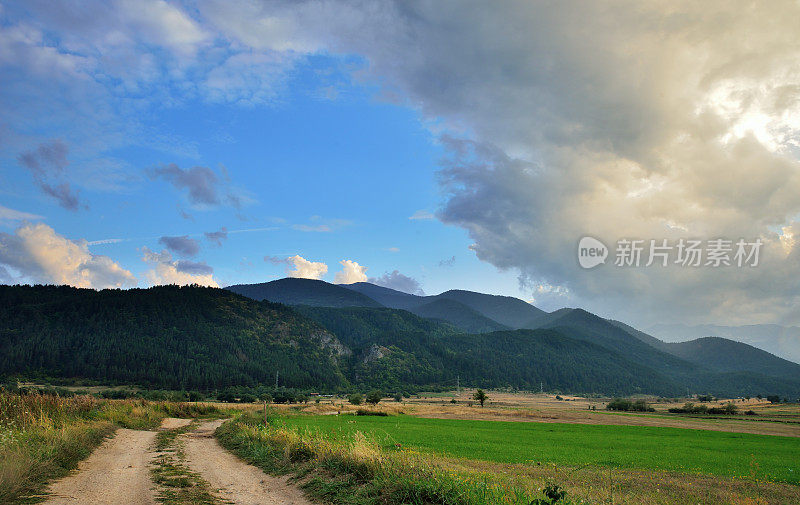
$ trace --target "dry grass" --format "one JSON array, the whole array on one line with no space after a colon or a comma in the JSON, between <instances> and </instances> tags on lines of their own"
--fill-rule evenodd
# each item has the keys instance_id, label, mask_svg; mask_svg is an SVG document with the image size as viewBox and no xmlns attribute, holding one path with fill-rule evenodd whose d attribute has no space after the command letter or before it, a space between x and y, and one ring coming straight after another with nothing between
<instances>
[{"instance_id":1,"label":"dry grass","mask_svg":"<svg viewBox=\"0 0 800 505\"><path fill-rule=\"evenodd\" d=\"M198 404L184 404L138 400L99 400L90 396L60 397L56 395L30 394L23 395L0 392L0 504L28 502L35 498L48 480L62 476L73 468L118 427L149 429L157 427L164 417L191 417L219 412L215 407Z\"/></svg>"}]
</instances>

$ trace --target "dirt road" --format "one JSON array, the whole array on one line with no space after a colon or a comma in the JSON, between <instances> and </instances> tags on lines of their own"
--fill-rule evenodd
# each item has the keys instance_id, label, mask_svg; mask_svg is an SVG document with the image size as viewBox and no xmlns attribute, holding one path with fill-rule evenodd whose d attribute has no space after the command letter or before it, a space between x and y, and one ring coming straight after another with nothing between
<instances>
[{"instance_id":1,"label":"dirt road","mask_svg":"<svg viewBox=\"0 0 800 505\"><path fill-rule=\"evenodd\" d=\"M52 484L49 490L51 497L43 503L47 505L80 505L84 504L103 505L155 505L155 497L149 469L149 464L153 456L152 449L156 432L119 429L114 437L106 441L85 460L79 464L78 471Z\"/></svg>"},{"instance_id":2,"label":"dirt road","mask_svg":"<svg viewBox=\"0 0 800 505\"><path fill-rule=\"evenodd\" d=\"M311 503L296 486L288 483L286 478L269 476L259 469L243 462L220 446L213 435L214 431L223 421L204 422L197 430L181 436L188 466L203 477L218 494L222 498L238 505L311 505Z\"/></svg>"}]
</instances>

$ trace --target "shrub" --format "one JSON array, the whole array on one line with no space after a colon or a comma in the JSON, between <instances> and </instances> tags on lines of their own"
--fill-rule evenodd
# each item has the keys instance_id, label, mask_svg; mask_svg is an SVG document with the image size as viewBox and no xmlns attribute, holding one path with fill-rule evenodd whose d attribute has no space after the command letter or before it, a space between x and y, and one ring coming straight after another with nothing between
<instances>
[{"instance_id":1,"label":"shrub","mask_svg":"<svg viewBox=\"0 0 800 505\"><path fill-rule=\"evenodd\" d=\"M386 412L382 411L376 411L364 409L357 409L356 414L356 415L361 416L379 416L384 417L390 415Z\"/></svg>"},{"instance_id":2,"label":"shrub","mask_svg":"<svg viewBox=\"0 0 800 505\"><path fill-rule=\"evenodd\" d=\"M633 401L626 399L617 398L608 403L607 410L622 411L649 412L653 412L656 410L649 406L646 401L641 399L639 400Z\"/></svg>"},{"instance_id":3,"label":"shrub","mask_svg":"<svg viewBox=\"0 0 800 505\"><path fill-rule=\"evenodd\" d=\"M363 400L363 396L359 393L353 393L355 394L351 394L348 398L349 403L353 405L359 405L361 404Z\"/></svg>"},{"instance_id":4,"label":"shrub","mask_svg":"<svg viewBox=\"0 0 800 505\"><path fill-rule=\"evenodd\" d=\"M365 401L372 405L377 405L381 400L383 396L382 392L378 390L374 390L367 394Z\"/></svg>"}]
</instances>

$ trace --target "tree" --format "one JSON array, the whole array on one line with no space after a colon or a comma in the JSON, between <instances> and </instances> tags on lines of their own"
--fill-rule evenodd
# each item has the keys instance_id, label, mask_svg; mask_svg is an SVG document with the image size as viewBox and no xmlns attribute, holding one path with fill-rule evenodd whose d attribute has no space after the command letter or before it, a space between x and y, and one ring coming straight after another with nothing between
<instances>
[{"instance_id":1,"label":"tree","mask_svg":"<svg viewBox=\"0 0 800 505\"><path fill-rule=\"evenodd\" d=\"M482 389L478 389L473 395L473 399L477 401L481 404L481 407L483 407L485 402L488 398L486 394Z\"/></svg>"},{"instance_id":2,"label":"tree","mask_svg":"<svg viewBox=\"0 0 800 505\"><path fill-rule=\"evenodd\" d=\"M383 396L382 392L378 390L372 390L366 397L366 402L372 405L377 405L381 400Z\"/></svg>"},{"instance_id":3,"label":"tree","mask_svg":"<svg viewBox=\"0 0 800 505\"><path fill-rule=\"evenodd\" d=\"M349 403L353 405L360 405L362 402L363 398L361 394L359 393L353 393L355 394L351 394L348 398Z\"/></svg>"}]
</instances>

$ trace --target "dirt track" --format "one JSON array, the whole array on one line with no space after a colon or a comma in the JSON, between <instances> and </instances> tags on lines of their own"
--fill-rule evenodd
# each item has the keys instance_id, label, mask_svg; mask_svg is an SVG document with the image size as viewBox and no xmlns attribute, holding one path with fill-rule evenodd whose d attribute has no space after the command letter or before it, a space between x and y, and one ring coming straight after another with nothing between
<instances>
[{"instance_id":1,"label":"dirt track","mask_svg":"<svg viewBox=\"0 0 800 505\"><path fill-rule=\"evenodd\" d=\"M154 443L157 432L119 429L114 437L106 441L85 460L79 464L77 471L51 485L45 505L156 505L155 488L149 471L155 455ZM191 470L201 475L221 498L236 505L312 505L298 488L288 483L286 478L280 478L267 475L257 468L243 462L220 446L212 434L224 420L204 422L196 430L180 436L187 464ZM190 424L189 419L164 419L161 429L174 429Z\"/></svg>"},{"instance_id":2,"label":"dirt track","mask_svg":"<svg viewBox=\"0 0 800 505\"><path fill-rule=\"evenodd\" d=\"M47 505L85 504L100 505L154 505L155 501L152 482L150 477L149 464L152 458L152 447L156 436L156 432L119 429L113 439L107 440L85 460L79 464L78 471L54 483L48 491L53 495L43 503Z\"/></svg>"},{"instance_id":3,"label":"dirt track","mask_svg":"<svg viewBox=\"0 0 800 505\"><path fill-rule=\"evenodd\" d=\"M196 430L181 436L188 465L193 471L201 475L222 498L238 505L312 505L298 488L288 483L286 478L269 476L256 467L246 464L220 446L213 435L214 431L223 421L213 421L204 423Z\"/></svg>"}]
</instances>

